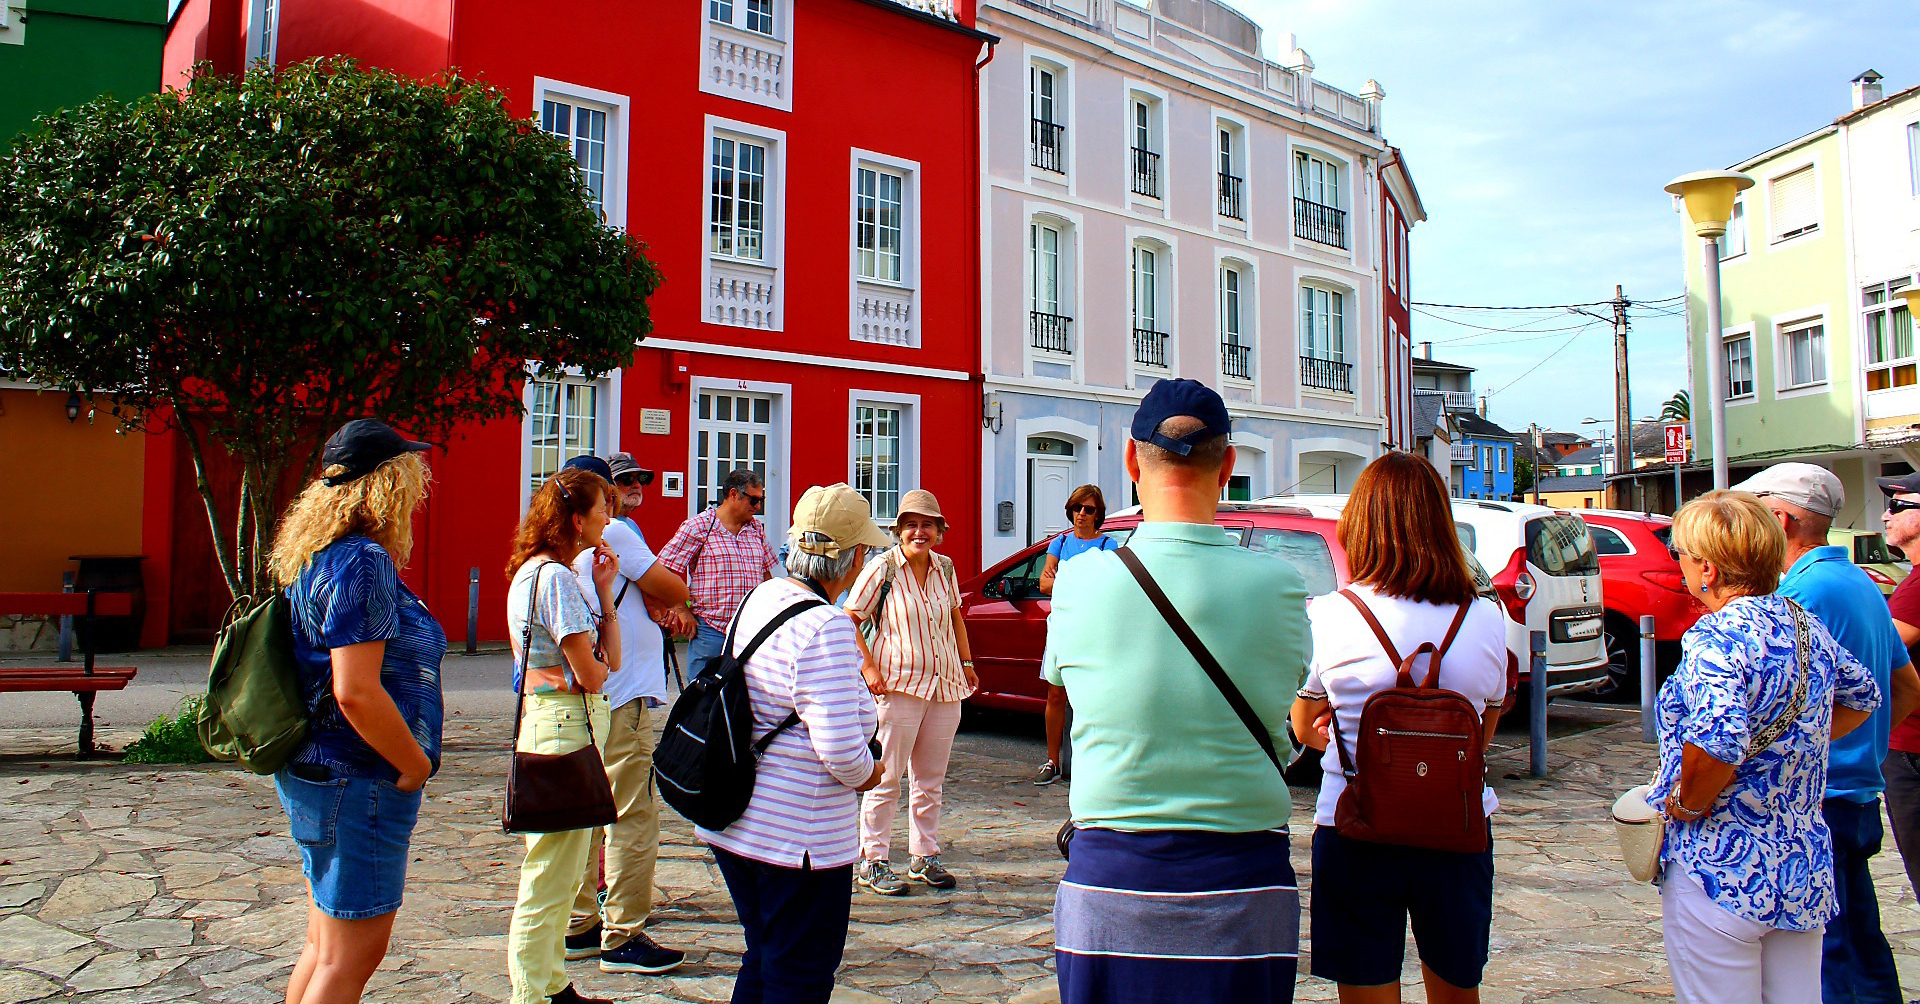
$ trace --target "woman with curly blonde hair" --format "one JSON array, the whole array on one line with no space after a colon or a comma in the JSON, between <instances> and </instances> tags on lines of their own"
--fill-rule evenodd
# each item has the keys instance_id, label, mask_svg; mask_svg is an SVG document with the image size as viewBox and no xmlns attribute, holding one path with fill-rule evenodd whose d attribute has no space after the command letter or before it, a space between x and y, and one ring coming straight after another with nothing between
<instances>
[{"instance_id":1,"label":"woman with curly blonde hair","mask_svg":"<svg viewBox=\"0 0 1920 1004\"><path fill-rule=\"evenodd\" d=\"M287 511L275 539L270 568L289 600L295 656L309 716L308 742L274 778L311 889L306 942L287 991L288 1004L358 1001L371 974L384 958L402 891L423 785L438 768L443 714L439 668L446 649L445 632L398 575L411 553L411 516L425 496L430 473L419 455L429 444L406 440L382 422L364 418L345 424L324 446L322 477L307 486Z\"/></svg>"},{"instance_id":2,"label":"woman with curly blonde hair","mask_svg":"<svg viewBox=\"0 0 1920 1004\"><path fill-rule=\"evenodd\" d=\"M560 470L534 493L515 537L506 571L511 580L507 608L509 636L517 655L514 684L521 697L516 749L532 754L565 755L605 740L611 708L602 691L610 673L620 670L618 619L598 616L573 565L591 550L591 579L599 611L613 612L620 564L602 535L610 520L611 484L593 472L571 467ZM582 997L566 979L564 939L592 846L592 828L545 833L528 833L517 899L507 935L513 1004L595 1004L596 999Z\"/></svg>"}]
</instances>

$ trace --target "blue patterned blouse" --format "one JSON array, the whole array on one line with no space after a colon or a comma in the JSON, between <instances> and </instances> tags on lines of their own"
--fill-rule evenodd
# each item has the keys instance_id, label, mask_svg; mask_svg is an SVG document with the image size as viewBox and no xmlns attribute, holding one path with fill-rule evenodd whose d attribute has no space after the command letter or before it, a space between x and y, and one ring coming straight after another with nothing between
<instances>
[{"instance_id":1,"label":"blue patterned blouse","mask_svg":"<svg viewBox=\"0 0 1920 1004\"><path fill-rule=\"evenodd\" d=\"M1776 742L1748 758L1750 734L1763 730L1790 706L1798 672L1791 602L1777 595L1736 598L1720 611L1704 616L1684 635L1682 663L1661 690L1657 705L1662 763L1648 800L1659 807L1678 780L1683 744L1691 743L1723 763L1739 764L1733 779L1704 818L1689 823L1669 820L1662 858L1667 867L1682 867L1719 906L1744 919L1789 931L1819 931L1837 912L1831 839L1821 812L1834 703L1869 711L1882 700L1875 678L1808 613L1809 651L1805 707Z\"/></svg>"},{"instance_id":2,"label":"blue patterned blouse","mask_svg":"<svg viewBox=\"0 0 1920 1004\"><path fill-rule=\"evenodd\" d=\"M310 719L309 743L293 760L324 765L338 774L394 781L399 773L361 738L339 709L332 692L331 649L376 640L387 641L379 679L438 772L444 715L439 666L446 650L446 634L418 598L404 585L388 552L370 538L350 534L316 553L288 590L294 634L294 645Z\"/></svg>"}]
</instances>

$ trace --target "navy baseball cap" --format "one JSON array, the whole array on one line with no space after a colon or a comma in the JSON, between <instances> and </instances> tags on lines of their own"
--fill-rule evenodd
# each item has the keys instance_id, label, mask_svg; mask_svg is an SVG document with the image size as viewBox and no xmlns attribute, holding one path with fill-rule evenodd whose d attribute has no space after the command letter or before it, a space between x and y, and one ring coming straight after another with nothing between
<instances>
[{"instance_id":1,"label":"navy baseball cap","mask_svg":"<svg viewBox=\"0 0 1920 1004\"><path fill-rule=\"evenodd\" d=\"M432 446L425 442L407 440L385 423L375 419L360 419L347 422L326 442L322 456L322 469L336 465L346 468L340 473L323 479L327 486L338 486L355 480L371 472L381 464L405 453L430 450Z\"/></svg>"},{"instance_id":2,"label":"navy baseball cap","mask_svg":"<svg viewBox=\"0 0 1920 1004\"><path fill-rule=\"evenodd\" d=\"M1156 382L1143 399L1132 420L1131 439L1159 446L1181 456L1188 456L1196 444L1231 432L1231 421L1224 401L1216 391L1195 380L1187 379L1169 379ZM1158 430L1164 421L1177 417L1191 417L1202 421L1203 427L1177 439L1162 435Z\"/></svg>"},{"instance_id":3,"label":"navy baseball cap","mask_svg":"<svg viewBox=\"0 0 1920 1004\"><path fill-rule=\"evenodd\" d=\"M598 476L603 480L611 484L613 480L613 474L610 466L606 461L591 455L582 455L570 459L562 466L562 470L569 469L579 469Z\"/></svg>"}]
</instances>

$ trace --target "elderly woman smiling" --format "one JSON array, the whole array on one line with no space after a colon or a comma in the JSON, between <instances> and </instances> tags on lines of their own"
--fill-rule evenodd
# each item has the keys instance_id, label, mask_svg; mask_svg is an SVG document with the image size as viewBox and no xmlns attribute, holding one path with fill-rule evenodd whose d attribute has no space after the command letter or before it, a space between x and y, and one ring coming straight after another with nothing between
<instances>
[{"instance_id":1,"label":"elderly woman smiling","mask_svg":"<svg viewBox=\"0 0 1920 1004\"><path fill-rule=\"evenodd\" d=\"M1707 493L1682 508L1673 525L1673 548L1686 582L1710 610L1684 637L1682 662L1658 696L1661 765L1648 799L1664 806L1670 821L1662 854L1663 934L1678 999L1685 1002L1752 1001L1768 1004L1819 1001L1823 927L1838 912L1830 836L1821 812L1830 742L1858 726L1882 699L1872 674L1837 643L1819 621L1788 599L1775 595L1786 544L1781 528L1755 496L1723 490Z\"/></svg>"}]
</instances>

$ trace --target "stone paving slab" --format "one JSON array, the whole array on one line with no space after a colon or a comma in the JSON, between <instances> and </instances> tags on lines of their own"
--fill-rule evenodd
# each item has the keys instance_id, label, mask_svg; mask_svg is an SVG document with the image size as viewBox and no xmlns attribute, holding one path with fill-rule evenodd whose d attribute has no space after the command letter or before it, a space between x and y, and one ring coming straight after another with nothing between
<instances>
[{"instance_id":1,"label":"stone paving slab","mask_svg":"<svg viewBox=\"0 0 1920 1004\"><path fill-rule=\"evenodd\" d=\"M47 1000L121 1004L275 1004L302 940L306 902L297 854L268 779L222 767L151 767L38 759L32 751L59 747L60 732L0 729L0 1004ZM1554 742L1550 779L1524 779L1524 751L1491 760L1503 806L1495 824L1497 882L1492 959L1482 997L1491 1004L1624 1004L1671 999L1654 890L1631 883L1617 859L1605 810L1619 789L1648 774L1653 755L1632 725L1614 725ZM961 888L891 899L857 895L837 1002L980 1002L1054 1000L1049 910L1061 864L1051 844L1065 810L1065 788L1028 785L1030 762L1007 754L1007 743L962 733L948 781L947 860ZM498 832L508 724L471 718L449 724L445 770L429 787L392 952L369 986L368 1001L494 1002L506 999L504 939L517 881L518 842ZM590 960L568 967L583 991L633 1002L726 1002L743 945L718 871L688 825L668 811L652 935L691 954L682 971L659 977L601 974ZM1920 987L1920 912L1890 844L1876 864L1886 925L1909 986ZM1333 985L1302 976L1297 1000L1332 1001ZM1312 791L1296 790L1295 834L1309 833ZM1314 891L1303 838L1293 855L1309 897ZM1405 979L1417 984L1418 961L1409 957Z\"/></svg>"}]
</instances>

